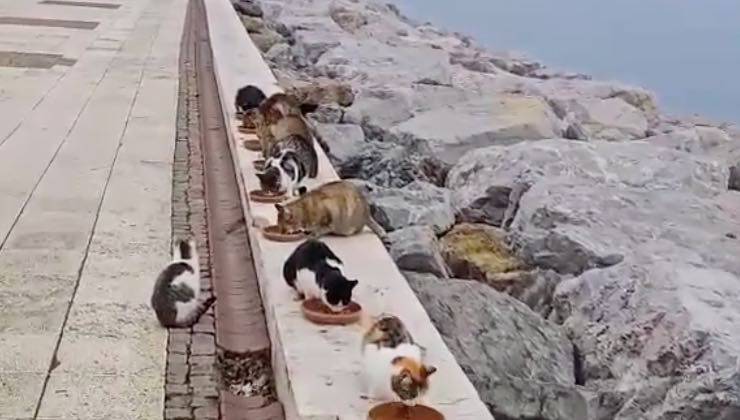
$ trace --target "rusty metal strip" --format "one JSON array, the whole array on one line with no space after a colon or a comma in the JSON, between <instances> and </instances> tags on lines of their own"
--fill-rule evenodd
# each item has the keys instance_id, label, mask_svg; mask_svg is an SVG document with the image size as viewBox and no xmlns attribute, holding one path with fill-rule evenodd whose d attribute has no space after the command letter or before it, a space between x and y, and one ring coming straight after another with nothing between
<instances>
[{"instance_id":1,"label":"rusty metal strip","mask_svg":"<svg viewBox=\"0 0 740 420\"><path fill-rule=\"evenodd\" d=\"M213 66L213 59L203 0L190 0L181 54L181 62L193 62L197 79L200 125L200 138L203 157L208 237L211 259L211 270L214 293L217 299L215 307L217 347L221 353L239 360L256 365L270 360L270 344L261 297L242 208L236 169L230 148ZM220 395L221 418L225 420L251 418L284 419L282 405L271 397L257 395L249 397L237 396L223 390Z\"/></svg>"}]
</instances>

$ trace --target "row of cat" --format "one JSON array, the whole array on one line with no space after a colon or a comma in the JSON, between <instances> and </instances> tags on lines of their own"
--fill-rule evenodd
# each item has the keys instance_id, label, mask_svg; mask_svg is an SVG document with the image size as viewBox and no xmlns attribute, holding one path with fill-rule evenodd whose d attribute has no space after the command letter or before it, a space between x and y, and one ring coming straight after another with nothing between
<instances>
[{"instance_id":1,"label":"row of cat","mask_svg":"<svg viewBox=\"0 0 740 420\"><path fill-rule=\"evenodd\" d=\"M277 225L287 232L301 231L309 234L311 238L299 245L283 264L283 277L287 284L294 289L298 299L320 299L332 312L339 312L352 302L352 294L359 281L344 276L342 260L324 243L317 239L325 235L351 236L359 233L367 226L382 239L386 241L386 232L372 217L368 203L356 186L346 181L332 181L309 191L303 184L305 178L316 178L318 171L318 160L313 141L320 142L315 130L303 115L306 110L295 98L279 93L266 98L259 88L247 86L237 92L235 104L238 111L252 116L265 159L264 171L257 174L263 191L287 192L292 199L287 202L275 204L277 212ZM385 314L375 317L363 316L362 356L367 392L375 399L413 404L425 394L429 385L429 377L436 372L436 368L425 364L423 348L417 344L403 322L394 315Z\"/></svg>"},{"instance_id":2,"label":"row of cat","mask_svg":"<svg viewBox=\"0 0 740 420\"><path fill-rule=\"evenodd\" d=\"M364 330L361 352L366 390L370 397L383 401L400 401L410 405L416 404L425 394L429 387L429 378L438 369L424 363L424 348L417 344L403 322L396 316L384 314L376 317L362 317ZM173 259L157 277L151 299L151 304L161 325L173 328L193 326L216 299L200 300L200 269L195 241L176 240L173 251ZM352 292L358 284L357 280L347 279L343 273L343 261L323 242L310 238L297 247L283 264L283 278L301 299L317 298L334 311L340 311L352 301Z\"/></svg>"},{"instance_id":3,"label":"row of cat","mask_svg":"<svg viewBox=\"0 0 740 420\"><path fill-rule=\"evenodd\" d=\"M305 110L295 97L281 93L277 93L268 97L257 87L250 85L242 88L237 92L235 103L238 112L243 114L244 125L253 125L256 129L265 162L264 167L257 175L263 191L271 193L287 193L291 198L307 191L304 182L308 179L316 179L319 169L318 156L313 142L320 139L315 128L304 116Z\"/></svg>"},{"instance_id":4,"label":"row of cat","mask_svg":"<svg viewBox=\"0 0 740 420\"><path fill-rule=\"evenodd\" d=\"M386 240L386 232L371 216L369 206L365 198L353 184L345 181L328 182L309 192L304 183L307 179L318 177L318 157L315 147L320 138L304 114L307 108L294 97L279 92L268 97L257 87L249 85L238 90L235 100L236 109L245 116L244 122L253 121L259 138L265 163L263 170L257 173L262 191L274 193L287 193L293 200L283 204L279 203L275 205L278 215L278 225L286 232L304 231L314 237L330 234L349 236L360 233L366 225L382 239Z\"/></svg>"}]
</instances>

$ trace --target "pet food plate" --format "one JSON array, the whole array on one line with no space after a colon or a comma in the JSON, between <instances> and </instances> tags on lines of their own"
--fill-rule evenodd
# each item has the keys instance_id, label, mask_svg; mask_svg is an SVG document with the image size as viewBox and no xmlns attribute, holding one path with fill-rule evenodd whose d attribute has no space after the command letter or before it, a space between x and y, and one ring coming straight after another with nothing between
<instances>
[{"instance_id":1,"label":"pet food plate","mask_svg":"<svg viewBox=\"0 0 740 420\"><path fill-rule=\"evenodd\" d=\"M252 190L249 194L250 200L260 203L265 203L272 204L282 202L285 198L285 193L276 193L268 192L261 190Z\"/></svg>"},{"instance_id":2,"label":"pet food plate","mask_svg":"<svg viewBox=\"0 0 740 420\"><path fill-rule=\"evenodd\" d=\"M267 239L278 242L292 242L301 240L306 238L305 234L301 232L282 232L278 225L272 225L271 226L267 226L262 229L263 235Z\"/></svg>"},{"instance_id":3,"label":"pet food plate","mask_svg":"<svg viewBox=\"0 0 740 420\"><path fill-rule=\"evenodd\" d=\"M368 415L368 420L444 420L444 416L435 409L422 405L408 406L399 402L392 402L380 404L371 409Z\"/></svg>"},{"instance_id":4,"label":"pet food plate","mask_svg":"<svg viewBox=\"0 0 740 420\"><path fill-rule=\"evenodd\" d=\"M301 307L304 317L313 323L325 325L347 325L357 322L360 318L362 307L357 303L353 301L340 312L332 312L320 299L311 299L303 301Z\"/></svg>"},{"instance_id":5,"label":"pet food plate","mask_svg":"<svg viewBox=\"0 0 740 420\"><path fill-rule=\"evenodd\" d=\"M266 163L264 159L260 159L253 161L253 166L255 170L260 171L260 172L264 170L265 164Z\"/></svg>"},{"instance_id":6,"label":"pet food plate","mask_svg":"<svg viewBox=\"0 0 740 420\"><path fill-rule=\"evenodd\" d=\"M243 141L243 144L246 149L252 151L261 151L262 147L261 143L259 139L249 139Z\"/></svg>"}]
</instances>

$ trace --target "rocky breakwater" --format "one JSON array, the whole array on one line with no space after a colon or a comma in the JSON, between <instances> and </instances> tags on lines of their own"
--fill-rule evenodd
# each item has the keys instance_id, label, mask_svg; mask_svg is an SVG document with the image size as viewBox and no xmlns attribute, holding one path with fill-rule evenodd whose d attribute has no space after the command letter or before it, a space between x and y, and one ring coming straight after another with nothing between
<instances>
[{"instance_id":1,"label":"rocky breakwater","mask_svg":"<svg viewBox=\"0 0 740 420\"><path fill-rule=\"evenodd\" d=\"M740 130L736 126L663 116L648 91L619 84L595 81L583 75L558 73L524 57L486 51L467 37L409 20L393 6L362 0L269 0L235 3L246 27L281 81L311 108L324 145L341 177L356 179L372 201L375 216L390 232L390 251L459 361L497 419L578 420L582 419L727 420L740 418Z\"/></svg>"}]
</instances>

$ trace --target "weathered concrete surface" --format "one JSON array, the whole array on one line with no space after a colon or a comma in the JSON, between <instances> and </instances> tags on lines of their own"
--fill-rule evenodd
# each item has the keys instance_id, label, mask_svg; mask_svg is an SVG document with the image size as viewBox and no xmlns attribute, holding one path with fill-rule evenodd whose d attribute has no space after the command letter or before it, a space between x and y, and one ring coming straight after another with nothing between
<instances>
[{"instance_id":1,"label":"weathered concrete surface","mask_svg":"<svg viewBox=\"0 0 740 420\"><path fill-rule=\"evenodd\" d=\"M361 330L355 327L340 327L328 328L314 325L303 319L292 292L284 282L281 275L283 263L297 243L278 243L265 240L253 222L261 220L276 221L274 205L249 202L245 199L244 208L248 223L256 270L259 278L273 350L273 367L275 371L278 393L288 419L320 419L365 420L368 408L377 402L362 399L363 390L359 357ZM372 313L387 311L395 313L405 321L415 336L428 350L429 361L439 368L439 378L432 383L428 402L444 413L447 418L484 420L492 417L429 319L421 305L377 237L367 232L350 238L326 237L326 241L345 263L347 274L361 281L355 298ZM261 58L257 49L249 40L227 0L209 0L207 4L217 77L222 97L230 97L237 88L248 83L256 84L269 94L274 92L275 79ZM239 136L232 101L223 101L224 113L230 123L235 157L242 172L241 182L245 192L260 187L251 162L259 156L239 146ZM326 156L320 152L319 178L309 188L337 177Z\"/></svg>"},{"instance_id":2,"label":"weathered concrete surface","mask_svg":"<svg viewBox=\"0 0 740 420\"><path fill-rule=\"evenodd\" d=\"M49 41L40 51L61 53L77 61L76 65L22 73L0 67L3 88L9 87L0 126L0 255L0 354L0 418L32 418L40 400L39 418L155 418L162 415L165 330L159 328L147 304L155 274L169 258L171 165L175 122L179 42L184 16L185 0L127 2L118 10L19 3L15 14L101 22L93 32L39 27L3 27L2 42L20 41L16 49L32 49L41 40ZM50 365L54 368L42 396L42 390ZM59 349L52 364L60 334Z\"/></svg>"}]
</instances>

